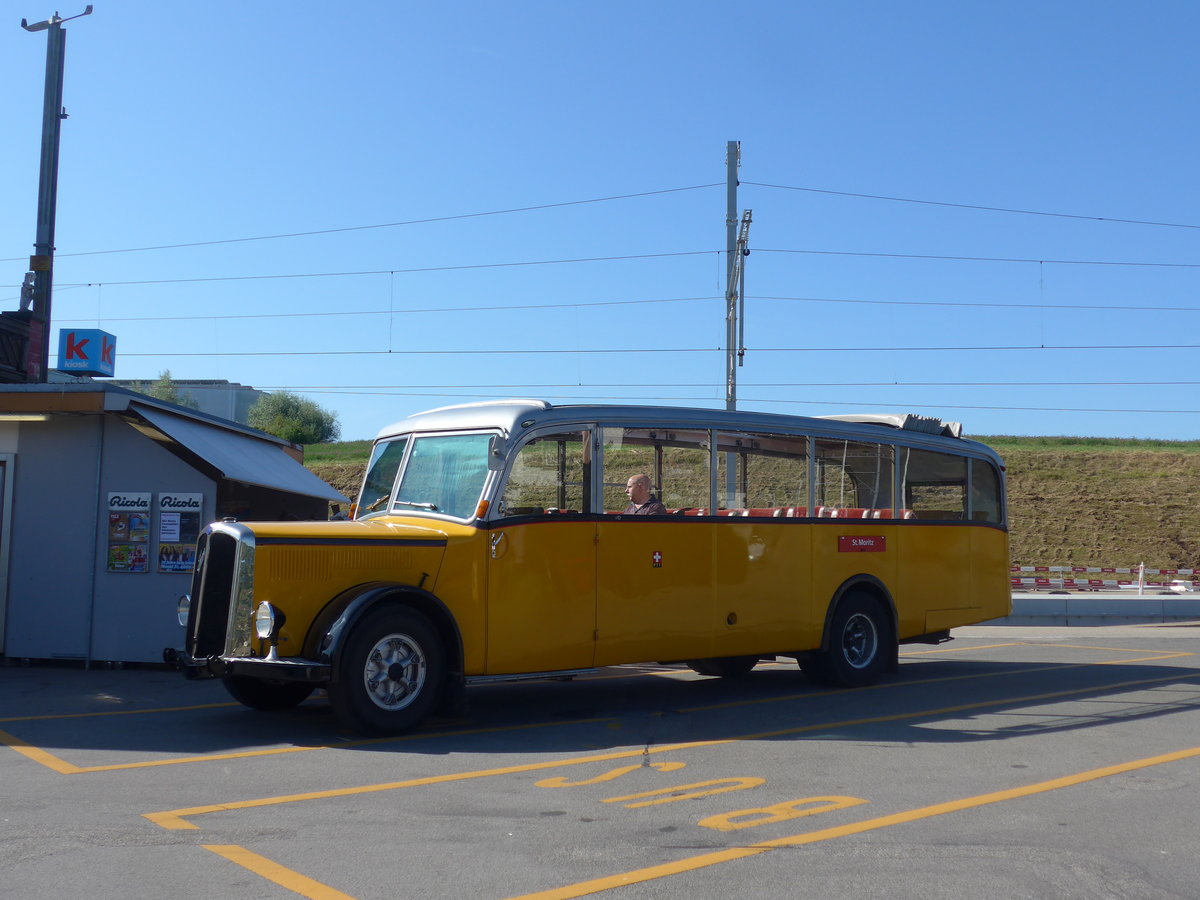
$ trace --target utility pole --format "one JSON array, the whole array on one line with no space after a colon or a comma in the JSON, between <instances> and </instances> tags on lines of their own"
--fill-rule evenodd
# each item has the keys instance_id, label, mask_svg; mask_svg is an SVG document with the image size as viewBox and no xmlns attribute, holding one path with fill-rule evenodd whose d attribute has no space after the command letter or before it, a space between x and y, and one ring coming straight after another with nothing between
<instances>
[{"instance_id":1,"label":"utility pole","mask_svg":"<svg viewBox=\"0 0 1200 900\"><path fill-rule=\"evenodd\" d=\"M740 142L730 140L727 144L727 206L726 229L727 233L726 342L727 351L726 366L727 383L726 410L736 410L737 399L736 370L744 363L744 260L748 253L748 234L752 216L752 210L745 210L741 219L740 229L737 211L737 170L740 164ZM739 504L737 496L736 454L729 452L725 458L725 502L731 508Z\"/></svg>"},{"instance_id":2,"label":"utility pole","mask_svg":"<svg viewBox=\"0 0 1200 900\"><path fill-rule=\"evenodd\" d=\"M748 235L752 214L752 210L744 210L739 227L737 208L737 169L740 164L740 142L730 141L727 145L727 206L726 229L727 256L726 321L727 328L726 343L727 352L726 367L727 383L726 410L735 410L737 397L736 382L736 369L744 363L744 260L748 253Z\"/></svg>"},{"instance_id":3,"label":"utility pole","mask_svg":"<svg viewBox=\"0 0 1200 900\"><path fill-rule=\"evenodd\" d=\"M60 130L61 120L67 117L62 103L66 36L62 23L93 13L90 3L82 14L64 19L56 13L48 20L31 25L23 18L20 26L30 32L47 30L47 46L40 174L35 252L30 258L30 272L25 281L32 284L28 298L22 297L22 309L29 303L32 315L26 371L28 381L42 383L48 381L48 373L55 222Z\"/></svg>"},{"instance_id":4,"label":"utility pole","mask_svg":"<svg viewBox=\"0 0 1200 900\"><path fill-rule=\"evenodd\" d=\"M726 252L727 263L726 320L727 329L726 340L727 353L726 368L727 379L726 410L736 410L736 385L735 346L737 342L737 310L736 297L732 292L735 286L734 273L738 221L737 208L737 171L740 164L740 141L728 141L726 159L727 179Z\"/></svg>"}]
</instances>

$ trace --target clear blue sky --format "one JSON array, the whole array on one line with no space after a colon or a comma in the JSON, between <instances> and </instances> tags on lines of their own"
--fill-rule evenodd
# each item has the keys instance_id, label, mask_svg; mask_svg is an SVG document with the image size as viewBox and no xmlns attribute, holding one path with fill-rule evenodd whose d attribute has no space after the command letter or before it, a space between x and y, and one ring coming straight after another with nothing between
<instances>
[{"instance_id":1,"label":"clear blue sky","mask_svg":"<svg viewBox=\"0 0 1200 900\"><path fill-rule=\"evenodd\" d=\"M401 4L367 0L342 9L318 2L182 3L98 0L94 15L69 23L59 188L52 361L59 327L98 327L118 335L117 378L217 378L302 393L338 414L344 439L366 438L408 413L454 402L509 396L724 407L725 141L743 142L739 209L753 209L747 276L746 363L738 372L741 408L804 414L907 410L964 422L968 434L1058 434L1200 439L1200 269L1197 167L1200 5L1182 2L850 3L578 2ZM55 11L27 0L8 9L0 44L5 140L0 143L0 308L13 310L34 237L45 40L18 27ZM1033 215L937 204L1003 208L1081 217Z\"/></svg>"}]
</instances>

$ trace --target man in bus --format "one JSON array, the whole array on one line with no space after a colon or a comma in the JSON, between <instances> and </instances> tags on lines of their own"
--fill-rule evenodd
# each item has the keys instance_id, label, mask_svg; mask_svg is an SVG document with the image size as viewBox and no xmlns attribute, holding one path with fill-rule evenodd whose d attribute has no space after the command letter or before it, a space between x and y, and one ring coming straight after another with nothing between
<instances>
[{"instance_id":1,"label":"man in bus","mask_svg":"<svg viewBox=\"0 0 1200 900\"><path fill-rule=\"evenodd\" d=\"M664 505L652 492L650 478L645 474L638 474L628 478L626 492L630 502L624 513L628 515L666 515L667 511Z\"/></svg>"}]
</instances>

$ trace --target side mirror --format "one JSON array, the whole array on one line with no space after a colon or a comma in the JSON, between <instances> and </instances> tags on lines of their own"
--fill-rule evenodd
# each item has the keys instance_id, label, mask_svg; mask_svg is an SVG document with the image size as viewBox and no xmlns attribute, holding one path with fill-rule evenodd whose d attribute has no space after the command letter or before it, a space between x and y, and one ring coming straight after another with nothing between
<instances>
[{"instance_id":1,"label":"side mirror","mask_svg":"<svg viewBox=\"0 0 1200 900\"><path fill-rule=\"evenodd\" d=\"M503 437L495 436L490 439L488 454L488 467L489 471L499 471L503 469L505 461L506 443Z\"/></svg>"}]
</instances>

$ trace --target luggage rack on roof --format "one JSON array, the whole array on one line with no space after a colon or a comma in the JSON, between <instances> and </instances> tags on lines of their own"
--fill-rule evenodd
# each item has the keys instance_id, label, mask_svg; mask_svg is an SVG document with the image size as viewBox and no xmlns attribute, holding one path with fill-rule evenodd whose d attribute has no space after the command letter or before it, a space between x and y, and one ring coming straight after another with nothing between
<instances>
[{"instance_id":1,"label":"luggage rack on roof","mask_svg":"<svg viewBox=\"0 0 1200 900\"><path fill-rule=\"evenodd\" d=\"M865 414L861 415L843 415L821 416L817 418L853 423L882 425L903 430L940 435L957 438L962 438L962 424L957 422L944 422L938 418L922 416L914 414Z\"/></svg>"}]
</instances>

